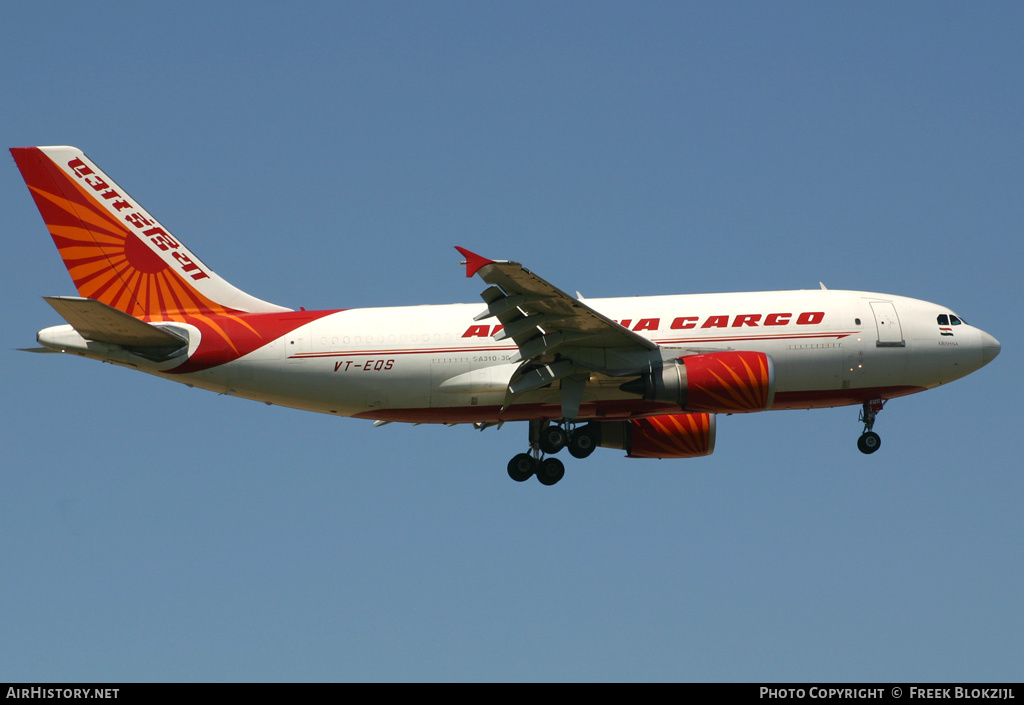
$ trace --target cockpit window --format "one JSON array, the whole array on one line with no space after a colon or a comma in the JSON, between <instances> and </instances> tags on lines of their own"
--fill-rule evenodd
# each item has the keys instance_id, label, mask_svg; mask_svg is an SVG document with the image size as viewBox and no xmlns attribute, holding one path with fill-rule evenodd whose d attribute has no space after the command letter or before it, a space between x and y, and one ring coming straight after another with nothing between
<instances>
[{"instance_id":1,"label":"cockpit window","mask_svg":"<svg viewBox=\"0 0 1024 705\"><path fill-rule=\"evenodd\" d=\"M955 326L955 325L959 325L963 322L958 317L954 315L950 315L951 324Z\"/></svg>"},{"instance_id":2,"label":"cockpit window","mask_svg":"<svg viewBox=\"0 0 1024 705\"><path fill-rule=\"evenodd\" d=\"M940 314L937 319L938 325L947 326L949 325L949 317L945 314Z\"/></svg>"}]
</instances>

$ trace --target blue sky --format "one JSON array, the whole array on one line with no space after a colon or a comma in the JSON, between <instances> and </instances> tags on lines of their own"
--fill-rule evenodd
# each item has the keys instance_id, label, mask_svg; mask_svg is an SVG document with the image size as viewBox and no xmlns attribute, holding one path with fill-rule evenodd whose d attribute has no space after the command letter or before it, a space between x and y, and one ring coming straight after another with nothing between
<instances>
[{"instance_id":1,"label":"blue sky","mask_svg":"<svg viewBox=\"0 0 1024 705\"><path fill-rule=\"evenodd\" d=\"M520 262L561 288L590 297L828 287L904 294L944 304L1002 341L996 362L953 385L892 402L877 420L884 447L870 458L856 451L857 408L721 417L715 455L694 461L632 461L609 449L567 465L566 479L555 488L509 481L504 463L525 447L525 428L416 427L323 417L219 396L83 359L23 353L38 329L61 322L41 297L75 292L12 161L0 173L5 247L0 517L0 679L12 681L378 680L1019 681L1024 677L1024 532L1021 415L1021 227L1024 222L1024 11L1019 3L247 3L49 3L8 6L0 75L5 145L72 144L82 149L222 276L255 296L291 307L322 308L477 301L481 282L464 278L453 244Z\"/></svg>"}]
</instances>

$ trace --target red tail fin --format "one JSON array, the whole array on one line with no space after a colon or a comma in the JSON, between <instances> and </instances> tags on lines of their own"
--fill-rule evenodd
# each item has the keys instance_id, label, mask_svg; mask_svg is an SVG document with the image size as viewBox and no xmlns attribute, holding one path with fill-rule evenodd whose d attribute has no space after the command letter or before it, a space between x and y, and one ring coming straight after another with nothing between
<instances>
[{"instance_id":1,"label":"red tail fin","mask_svg":"<svg viewBox=\"0 0 1024 705\"><path fill-rule=\"evenodd\" d=\"M10 149L14 158L80 295L106 304L138 318L171 317L189 314L206 314L285 311L290 310L253 297L237 289L214 273L78 149L71 147L31 147Z\"/></svg>"}]
</instances>

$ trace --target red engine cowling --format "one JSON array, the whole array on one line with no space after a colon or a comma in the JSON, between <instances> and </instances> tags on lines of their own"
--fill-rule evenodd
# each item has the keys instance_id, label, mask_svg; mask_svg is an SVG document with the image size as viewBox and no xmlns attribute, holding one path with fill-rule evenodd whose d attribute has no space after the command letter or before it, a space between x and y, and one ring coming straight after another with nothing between
<instances>
[{"instance_id":1,"label":"red engine cowling","mask_svg":"<svg viewBox=\"0 0 1024 705\"><path fill-rule=\"evenodd\" d=\"M623 449L630 458L690 458L710 455L714 450L716 435L716 419L714 414L702 413L688 413L655 416L625 421L600 422L600 446Z\"/></svg>"},{"instance_id":2,"label":"red engine cowling","mask_svg":"<svg viewBox=\"0 0 1024 705\"><path fill-rule=\"evenodd\" d=\"M665 363L652 368L640 378L620 386L623 391L640 394L646 399L677 404L688 412L732 413L762 411L772 407L775 391L775 377L773 359L765 353L752 351L724 351L680 357L673 363Z\"/></svg>"}]
</instances>

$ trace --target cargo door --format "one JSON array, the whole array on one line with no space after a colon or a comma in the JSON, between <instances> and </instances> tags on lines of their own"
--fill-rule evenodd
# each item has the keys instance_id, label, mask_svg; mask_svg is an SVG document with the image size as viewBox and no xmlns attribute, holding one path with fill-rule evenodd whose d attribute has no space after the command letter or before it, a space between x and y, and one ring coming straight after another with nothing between
<instances>
[{"instance_id":1,"label":"cargo door","mask_svg":"<svg viewBox=\"0 0 1024 705\"><path fill-rule=\"evenodd\" d=\"M877 337L877 347L905 347L905 342L896 309L892 302L881 302L875 301L870 304L876 321Z\"/></svg>"}]
</instances>

